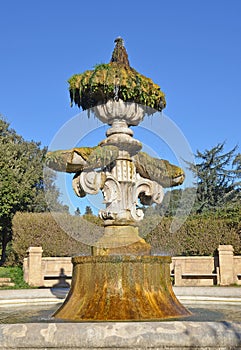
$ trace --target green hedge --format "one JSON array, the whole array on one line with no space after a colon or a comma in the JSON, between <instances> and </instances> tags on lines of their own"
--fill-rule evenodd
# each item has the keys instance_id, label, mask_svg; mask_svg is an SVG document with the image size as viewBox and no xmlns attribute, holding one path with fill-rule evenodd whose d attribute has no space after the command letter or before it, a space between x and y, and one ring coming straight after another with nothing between
<instances>
[{"instance_id":1,"label":"green hedge","mask_svg":"<svg viewBox=\"0 0 241 350\"><path fill-rule=\"evenodd\" d=\"M21 264L26 254L27 249L31 246L43 246L43 256L64 256L87 255L91 254L91 247L103 233L103 227L99 226L102 223L94 216L89 217L87 216L82 217L74 216L64 213L55 214L54 217L49 213L18 213L14 216L13 223L13 230L12 253L15 264ZM241 254L241 221L233 223L233 221L208 217L189 217L181 227L176 232L170 232L170 228L173 221L173 218L161 217L157 215L147 217L140 223L140 234L152 245L153 252L160 253L167 253L173 255L214 255L220 243L233 245L235 254Z\"/></svg>"},{"instance_id":2,"label":"green hedge","mask_svg":"<svg viewBox=\"0 0 241 350\"><path fill-rule=\"evenodd\" d=\"M199 217L190 217L185 222L176 232L170 232L171 223L172 223L174 219L165 217L161 218L159 216L159 224L157 220L157 216L147 218L147 224L143 223L141 227L142 234L151 245L154 251L160 253L167 252L173 255L214 255L219 245L224 244L233 245L235 254L241 254L241 222L237 223L234 225L229 221L224 219L206 218L201 216ZM152 229L148 232L144 232L146 226L150 225Z\"/></svg>"},{"instance_id":3,"label":"green hedge","mask_svg":"<svg viewBox=\"0 0 241 350\"><path fill-rule=\"evenodd\" d=\"M12 254L15 258L15 263L22 263L27 250L30 246L42 246L43 250L43 256L64 256L89 255L91 251L90 247L98 238L102 234L103 228L92 223L81 217L73 216L66 213L56 213L53 215L49 213L17 213L13 219L13 229Z\"/></svg>"}]
</instances>

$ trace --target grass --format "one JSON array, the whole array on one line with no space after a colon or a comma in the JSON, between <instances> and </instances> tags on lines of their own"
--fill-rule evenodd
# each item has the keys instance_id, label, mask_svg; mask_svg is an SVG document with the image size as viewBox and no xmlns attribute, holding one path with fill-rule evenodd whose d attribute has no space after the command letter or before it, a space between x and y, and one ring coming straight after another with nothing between
<instances>
[{"instance_id":1,"label":"grass","mask_svg":"<svg viewBox=\"0 0 241 350\"><path fill-rule=\"evenodd\" d=\"M0 287L0 289L26 289L31 287L24 281L23 276L23 271L21 267L0 267L0 277L11 278L11 282L12 282L16 285L12 287Z\"/></svg>"}]
</instances>

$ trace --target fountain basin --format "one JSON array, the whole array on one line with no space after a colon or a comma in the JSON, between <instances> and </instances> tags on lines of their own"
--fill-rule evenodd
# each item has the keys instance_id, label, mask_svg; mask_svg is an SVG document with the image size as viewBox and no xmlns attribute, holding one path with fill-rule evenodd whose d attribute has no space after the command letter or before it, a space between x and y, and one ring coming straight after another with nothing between
<instances>
[{"instance_id":1,"label":"fountain basin","mask_svg":"<svg viewBox=\"0 0 241 350\"><path fill-rule=\"evenodd\" d=\"M79 323L73 322L65 322L51 318L52 311L58 307L52 304L56 294L55 303L60 302L65 296L68 289L8 290L0 291L1 323L9 323L0 325L0 350L13 349L17 350L24 349L32 350L43 349L90 350L125 349L142 350L153 349L157 350L164 349L206 349L241 349L241 321L240 308L241 300L239 287L173 287L180 300L192 311L192 315L183 319L151 322L83 322Z\"/></svg>"},{"instance_id":2,"label":"fountain basin","mask_svg":"<svg viewBox=\"0 0 241 350\"><path fill-rule=\"evenodd\" d=\"M73 265L73 277L70 291L64 303L54 315L54 317L66 320L79 321L108 321L159 320L168 318L188 316L190 313L178 300L173 292L170 277L170 266L171 258L164 256L149 256L114 255L110 256L100 256L76 257L72 259Z\"/></svg>"},{"instance_id":3,"label":"fountain basin","mask_svg":"<svg viewBox=\"0 0 241 350\"><path fill-rule=\"evenodd\" d=\"M171 350L178 349L240 349L241 343L241 324L225 322L220 323L214 322L201 323L172 321L173 322L135 322L131 323L121 322L91 323L55 323L43 324L35 323L22 324L0 325L0 349L27 349L31 350L42 349L63 349L67 350L72 349L78 350L101 349L105 350L109 349L124 350L130 349L137 350L156 349L154 350L167 349Z\"/></svg>"},{"instance_id":4,"label":"fountain basin","mask_svg":"<svg viewBox=\"0 0 241 350\"><path fill-rule=\"evenodd\" d=\"M130 127L130 125L134 126L139 124L143 119L147 111L154 113L154 111L149 107L139 104L132 102L125 102L121 99L117 100L119 101L110 100L105 103L100 104L92 108L92 110L95 114L96 117L104 123L111 125L115 120L125 121Z\"/></svg>"}]
</instances>

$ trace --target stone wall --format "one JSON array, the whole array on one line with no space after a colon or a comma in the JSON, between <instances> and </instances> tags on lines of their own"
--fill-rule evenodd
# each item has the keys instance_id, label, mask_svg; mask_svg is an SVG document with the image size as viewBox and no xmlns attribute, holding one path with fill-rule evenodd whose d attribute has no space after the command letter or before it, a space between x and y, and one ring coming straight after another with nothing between
<instances>
[{"instance_id":1,"label":"stone wall","mask_svg":"<svg viewBox=\"0 0 241 350\"><path fill-rule=\"evenodd\" d=\"M218 249L218 255L215 257L202 256L182 257L172 257L172 262L170 268L170 274L173 280L174 286L206 286L219 285L223 286L236 284L237 285L241 285L241 256L234 256L233 251L233 247L230 245L220 245ZM28 257L24 259L24 279L29 285L39 287L67 287L70 285L72 272L72 265L70 257L42 257L42 247L30 247L28 250Z\"/></svg>"},{"instance_id":2,"label":"stone wall","mask_svg":"<svg viewBox=\"0 0 241 350\"><path fill-rule=\"evenodd\" d=\"M210 286L214 285L219 284L219 275L218 258L214 257L202 256L194 256L190 257L173 257L171 267L171 273L174 278L174 284L177 286Z\"/></svg>"},{"instance_id":3,"label":"stone wall","mask_svg":"<svg viewBox=\"0 0 241 350\"><path fill-rule=\"evenodd\" d=\"M28 257L24 259L23 265L24 275L24 279L30 286L39 287L67 287L70 285L72 273L72 268L71 257L42 257L42 247L30 247L28 250Z\"/></svg>"},{"instance_id":4,"label":"stone wall","mask_svg":"<svg viewBox=\"0 0 241 350\"><path fill-rule=\"evenodd\" d=\"M234 283L238 285L241 285L241 256L234 256L233 261L234 261L233 266L234 279Z\"/></svg>"}]
</instances>

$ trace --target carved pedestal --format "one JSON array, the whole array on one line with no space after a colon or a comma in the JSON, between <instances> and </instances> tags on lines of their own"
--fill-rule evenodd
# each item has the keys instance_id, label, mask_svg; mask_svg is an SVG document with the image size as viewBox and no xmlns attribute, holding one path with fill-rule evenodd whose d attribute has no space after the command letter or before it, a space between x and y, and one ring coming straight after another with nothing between
<instances>
[{"instance_id":1,"label":"carved pedestal","mask_svg":"<svg viewBox=\"0 0 241 350\"><path fill-rule=\"evenodd\" d=\"M73 278L70 292L66 300L60 309L55 313L55 317L67 320L82 321L108 321L157 320L174 317L186 316L191 315L180 303L175 296L172 289L170 279L170 257L150 256L98 256L96 257L77 257L72 259L73 265Z\"/></svg>"},{"instance_id":2,"label":"carved pedestal","mask_svg":"<svg viewBox=\"0 0 241 350\"><path fill-rule=\"evenodd\" d=\"M150 246L144 240L139 237L138 230L138 223L142 220L144 215L142 211L138 206L139 202L143 204L150 205L153 203L161 203L163 196L163 189L158 183L141 177L136 171L132 158L141 148L141 143L133 138L133 133L125 120L113 120L112 127L106 132L107 138L101 142L102 147L109 145L118 147L119 151L118 157L113 164L109 164L105 169L100 171L88 170L81 173L79 177L79 187L85 192L91 194L96 194L100 189L102 192L106 209L99 212L99 216L104 220L105 230L104 235L99 241L93 249L93 255L125 254L146 255L150 255Z\"/></svg>"}]
</instances>

